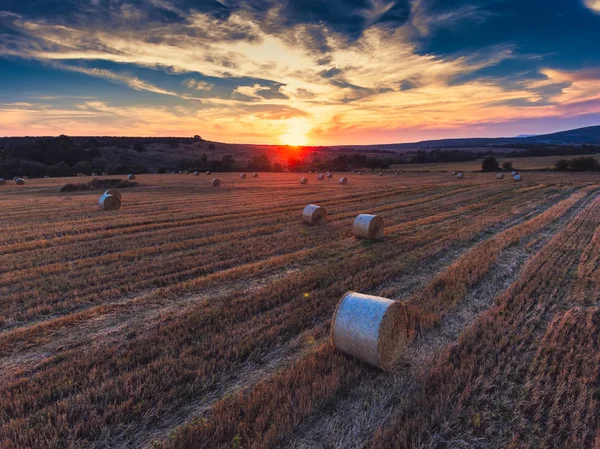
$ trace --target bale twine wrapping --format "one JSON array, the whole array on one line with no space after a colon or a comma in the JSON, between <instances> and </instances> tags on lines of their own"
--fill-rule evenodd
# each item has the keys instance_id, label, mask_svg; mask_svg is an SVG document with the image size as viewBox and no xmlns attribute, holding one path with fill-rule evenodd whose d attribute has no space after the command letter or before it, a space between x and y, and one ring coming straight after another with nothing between
<instances>
[{"instance_id":1,"label":"bale twine wrapping","mask_svg":"<svg viewBox=\"0 0 600 449\"><path fill-rule=\"evenodd\" d=\"M339 183L342 185L346 185L348 182L347 178L343 177L339 179Z\"/></svg>"},{"instance_id":2,"label":"bale twine wrapping","mask_svg":"<svg viewBox=\"0 0 600 449\"><path fill-rule=\"evenodd\" d=\"M7 181L5 179L1 178L0 179L0 185L6 185Z\"/></svg>"},{"instance_id":3,"label":"bale twine wrapping","mask_svg":"<svg viewBox=\"0 0 600 449\"><path fill-rule=\"evenodd\" d=\"M504 177L504 175L502 174L497 174L496 177L498 179L503 179Z\"/></svg>"},{"instance_id":4,"label":"bale twine wrapping","mask_svg":"<svg viewBox=\"0 0 600 449\"><path fill-rule=\"evenodd\" d=\"M326 176L329 180L330 179L332 178L332 173L327 173Z\"/></svg>"},{"instance_id":5,"label":"bale twine wrapping","mask_svg":"<svg viewBox=\"0 0 600 449\"><path fill-rule=\"evenodd\" d=\"M25 184L25 180L22 178L17 178L16 181L15 181L17 185L23 185Z\"/></svg>"},{"instance_id":6,"label":"bale twine wrapping","mask_svg":"<svg viewBox=\"0 0 600 449\"><path fill-rule=\"evenodd\" d=\"M523 177L519 174L518 174L514 176L513 179L516 182L520 182L522 178Z\"/></svg>"},{"instance_id":7,"label":"bale twine wrapping","mask_svg":"<svg viewBox=\"0 0 600 449\"><path fill-rule=\"evenodd\" d=\"M303 176L300 180L300 183L303 184L307 184L308 182L308 178L304 177Z\"/></svg>"},{"instance_id":8,"label":"bale twine wrapping","mask_svg":"<svg viewBox=\"0 0 600 449\"><path fill-rule=\"evenodd\" d=\"M253 178L258 178L259 177L258 173L253 173Z\"/></svg>"},{"instance_id":9,"label":"bale twine wrapping","mask_svg":"<svg viewBox=\"0 0 600 449\"><path fill-rule=\"evenodd\" d=\"M381 238L384 236L384 225L383 218L377 215L361 214L355 218L353 226L353 233L356 238L360 238L373 240Z\"/></svg>"},{"instance_id":10,"label":"bale twine wrapping","mask_svg":"<svg viewBox=\"0 0 600 449\"><path fill-rule=\"evenodd\" d=\"M387 371L391 369L400 357L407 343L407 333L408 319L406 309L402 302L380 297L352 292L348 292L342 298L335 309L331 331L331 339L334 346L340 351L381 369Z\"/></svg>"},{"instance_id":11,"label":"bale twine wrapping","mask_svg":"<svg viewBox=\"0 0 600 449\"><path fill-rule=\"evenodd\" d=\"M462 179L464 177L463 173L459 173L456 175L458 179Z\"/></svg>"},{"instance_id":12,"label":"bale twine wrapping","mask_svg":"<svg viewBox=\"0 0 600 449\"><path fill-rule=\"evenodd\" d=\"M244 173L243 173L241 174L240 175L240 179L246 179L247 177L248 176Z\"/></svg>"},{"instance_id":13,"label":"bale twine wrapping","mask_svg":"<svg viewBox=\"0 0 600 449\"><path fill-rule=\"evenodd\" d=\"M324 224L327 220L327 214L326 210L322 207L312 204L308 204L304 209L302 213L302 217L304 222L312 226L317 225Z\"/></svg>"},{"instance_id":14,"label":"bale twine wrapping","mask_svg":"<svg viewBox=\"0 0 600 449\"><path fill-rule=\"evenodd\" d=\"M322 174L319 174L317 179L320 180L324 180L325 178L326 177Z\"/></svg>"},{"instance_id":15,"label":"bale twine wrapping","mask_svg":"<svg viewBox=\"0 0 600 449\"><path fill-rule=\"evenodd\" d=\"M107 211L111 211L120 209L121 205L121 201L118 196L104 194L100 198L98 202L100 209Z\"/></svg>"},{"instance_id":16,"label":"bale twine wrapping","mask_svg":"<svg viewBox=\"0 0 600 449\"><path fill-rule=\"evenodd\" d=\"M129 173L128 178L130 181L132 180L135 180L136 179L136 175L134 174L130 174Z\"/></svg>"},{"instance_id":17,"label":"bale twine wrapping","mask_svg":"<svg viewBox=\"0 0 600 449\"><path fill-rule=\"evenodd\" d=\"M120 191L116 189L109 189L103 194L106 195L111 195L116 197L120 200L122 199L122 195Z\"/></svg>"},{"instance_id":18,"label":"bale twine wrapping","mask_svg":"<svg viewBox=\"0 0 600 449\"><path fill-rule=\"evenodd\" d=\"M212 186L215 187L219 187L221 185L221 181L220 180L215 178L215 179L212 180Z\"/></svg>"}]
</instances>

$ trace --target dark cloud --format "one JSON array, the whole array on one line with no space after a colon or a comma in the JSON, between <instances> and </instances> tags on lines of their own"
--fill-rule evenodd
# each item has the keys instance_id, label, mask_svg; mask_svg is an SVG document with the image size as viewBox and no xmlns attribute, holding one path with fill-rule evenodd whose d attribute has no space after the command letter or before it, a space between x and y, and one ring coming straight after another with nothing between
<instances>
[{"instance_id":1,"label":"dark cloud","mask_svg":"<svg viewBox=\"0 0 600 449\"><path fill-rule=\"evenodd\" d=\"M330 69L319 72L319 75L323 78L333 78L343 73L343 70L334 67Z\"/></svg>"}]
</instances>

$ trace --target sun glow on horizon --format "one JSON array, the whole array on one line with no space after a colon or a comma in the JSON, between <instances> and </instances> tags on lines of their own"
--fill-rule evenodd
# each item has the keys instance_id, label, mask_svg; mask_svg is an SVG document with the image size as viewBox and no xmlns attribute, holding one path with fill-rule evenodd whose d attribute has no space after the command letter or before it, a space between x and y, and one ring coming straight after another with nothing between
<instances>
[{"instance_id":1,"label":"sun glow on horizon","mask_svg":"<svg viewBox=\"0 0 600 449\"><path fill-rule=\"evenodd\" d=\"M285 145L296 146L305 146L309 144L310 140L307 134L308 134L311 129L311 125L308 119L304 118L294 118L287 120L287 131L279 137L280 142Z\"/></svg>"}]
</instances>

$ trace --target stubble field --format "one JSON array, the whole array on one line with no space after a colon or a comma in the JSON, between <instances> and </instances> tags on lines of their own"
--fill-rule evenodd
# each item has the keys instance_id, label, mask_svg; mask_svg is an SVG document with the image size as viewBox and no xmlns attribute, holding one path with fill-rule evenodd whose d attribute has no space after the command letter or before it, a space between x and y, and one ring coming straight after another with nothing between
<instances>
[{"instance_id":1,"label":"stubble field","mask_svg":"<svg viewBox=\"0 0 600 449\"><path fill-rule=\"evenodd\" d=\"M57 193L67 179L28 180L26 186L0 185L0 448L75 448L457 448L600 448L598 403L600 399L600 177L583 174L527 173L522 183L496 179L494 174L470 174L460 181L446 173L348 176L348 186L309 174L309 185L299 185L300 174L262 174L256 179L221 173L222 187L211 188L209 176L138 175L139 187L123 189L123 208L105 213L95 204L101 192ZM337 352L328 341L332 314L341 295L350 290L406 301L411 314L408 348L392 373L384 373ZM358 213L375 213L385 218L386 238L375 243L352 238L352 221ZM328 224L311 228L300 221L301 210L311 202L327 208Z\"/></svg>"}]
</instances>

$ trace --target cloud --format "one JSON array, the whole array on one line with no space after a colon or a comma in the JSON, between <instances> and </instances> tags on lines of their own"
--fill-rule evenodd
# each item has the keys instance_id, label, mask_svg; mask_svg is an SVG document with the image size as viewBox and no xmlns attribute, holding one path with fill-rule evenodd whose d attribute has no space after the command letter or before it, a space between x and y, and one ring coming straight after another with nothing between
<instances>
[{"instance_id":1,"label":"cloud","mask_svg":"<svg viewBox=\"0 0 600 449\"><path fill-rule=\"evenodd\" d=\"M203 81L199 81L194 79L190 79L184 82L184 83L188 88L192 90L209 91L213 89L214 85Z\"/></svg>"},{"instance_id":2,"label":"cloud","mask_svg":"<svg viewBox=\"0 0 600 449\"><path fill-rule=\"evenodd\" d=\"M590 9L596 12L600 13L600 0L583 0L584 4Z\"/></svg>"}]
</instances>

